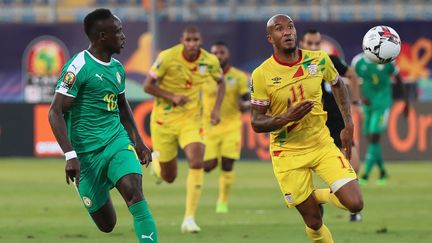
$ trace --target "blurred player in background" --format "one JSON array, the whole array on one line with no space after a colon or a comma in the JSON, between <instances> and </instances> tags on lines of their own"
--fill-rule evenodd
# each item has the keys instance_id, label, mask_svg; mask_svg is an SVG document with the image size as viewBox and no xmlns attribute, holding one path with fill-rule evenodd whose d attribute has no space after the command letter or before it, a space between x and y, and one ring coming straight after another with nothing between
<instances>
[{"instance_id":1,"label":"blurred player in background","mask_svg":"<svg viewBox=\"0 0 432 243\"><path fill-rule=\"evenodd\" d=\"M132 215L136 234L140 242L158 242L156 226L143 195L142 188L142 171L140 163L148 165L151 161L151 152L143 142L138 132L128 103L125 96L125 72L121 63L111 56L115 53L119 54L125 43L125 37L120 19L115 16L107 9L97 9L86 16L84 20L85 31L91 43L89 48L76 54L64 66L56 87L56 92L49 111L49 120L54 134L66 157L66 181L75 183L85 205L90 215L100 230L104 232L111 232L116 224L116 214L109 194L109 190L116 187L124 199Z\"/></svg>"},{"instance_id":2,"label":"blurred player in background","mask_svg":"<svg viewBox=\"0 0 432 243\"><path fill-rule=\"evenodd\" d=\"M327 114L326 126L330 129L330 134L333 139L336 146L340 149L342 149L342 145L340 136L341 132L344 127L344 121L338 106L332 93L331 85L323 80L321 87L323 95L323 107ZM351 103L355 106L355 111L361 114L360 106L359 81L355 71L350 67L340 58L334 55L329 55L331 61L340 75L347 78L352 92L352 98ZM304 32L304 33L300 41L300 47L307 50L316 51L321 50L321 34L316 30L311 29ZM353 144L350 163L357 174L359 170L359 157L357 149ZM350 221L360 221L361 217L360 213L351 213L350 217Z\"/></svg>"},{"instance_id":3,"label":"blurred player in background","mask_svg":"<svg viewBox=\"0 0 432 243\"><path fill-rule=\"evenodd\" d=\"M389 112L392 102L392 93L391 76L395 78L396 84L401 91L404 97L406 97L402 81L397 68L393 62L386 64L378 64L374 63L368 59L361 53L353 58L352 65L361 80L361 90L364 114L363 127L363 132L367 138L367 149L365 159L365 165L364 172L360 179L360 184L367 185L370 173L374 165L377 164L380 171L379 179L377 182L378 186L386 184L388 178L388 174L384 166L380 141L381 135L386 129ZM405 100L406 105L404 111L405 116L408 116L409 102Z\"/></svg>"},{"instance_id":4,"label":"blurred player in background","mask_svg":"<svg viewBox=\"0 0 432 243\"><path fill-rule=\"evenodd\" d=\"M261 133L270 132L270 150L274 172L289 208L296 207L306 224L306 233L313 242L333 242L330 231L323 223L319 204L329 202L341 208L347 209L353 213L360 212L364 206L356 174L347 160L351 158L353 127L347 90L327 54L322 51L315 52L299 49L297 45L297 36L295 27L291 18L286 15L275 15L267 21L267 39L273 46L274 54L253 71L251 84L252 126L255 131ZM326 113L323 109L321 85L322 79L330 83L334 97L340 108L345 126L341 131L342 151L336 147L325 124L326 120ZM316 172L332 189L315 189L312 179L312 171Z\"/></svg>"},{"instance_id":5,"label":"blurred player in background","mask_svg":"<svg viewBox=\"0 0 432 243\"><path fill-rule=\"evenodd\" d=\"M153 65L145 82L144 87L145 92L155 96L150 126L154 152L159 158L154 164L155 173L168 183L173 183L177 175L177 146L179 145L184 151L189 164L189 171L187 181L186 204L185 216L181 228L182 232L198 233L201 229L196 223L194 218L203 185L203 163L205 147L203 142L202 131L201 101L199 95L201 87L206 82L217 82L216 100L211 111L211 122L214 126L220 122L220 108L225 91L225 84L217 57L201 48L202 40L200 31L195 27L186 27L183 32L180 41L182 43L161 52Z\"/></svg>"},{"instance_id":6,"label":"blurred player in background","mask_svg":"<svg viewBox=\"0 0 432 243\"><path fill-rule=\"evenodd\" d=\"M230 54L226 43L222 42L215 42L211 47L211 52L218 57L221 67L223 71L226 89L220 112L220 123L215 125L211 124L211 112L216 100L217 85L213 82L207 82L203 87L203 116L205 136L205 144L204 169L207 172L212 171L220 162L221 166L221 173L219 179L219 195L216 207L216 213L228 213L228 199L234 178L233 166L234 162L240 158L241 144L241 128L242 122L241 117L241 113L250 109L248 77L245 73L236 68L231 66L229 62Z\"/></svg>"}]
</instances>

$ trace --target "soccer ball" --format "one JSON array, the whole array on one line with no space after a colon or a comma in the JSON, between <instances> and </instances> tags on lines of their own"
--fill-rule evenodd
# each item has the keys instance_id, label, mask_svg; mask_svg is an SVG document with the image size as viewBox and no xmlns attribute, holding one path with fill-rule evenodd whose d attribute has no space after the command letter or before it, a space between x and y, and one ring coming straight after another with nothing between
<instances>
[{"instance_id":1,"label":"soccer ball","mask_svg":"<svg viewBox=\"0 0 432 243\"><path fill-rule=\"evenodd\" d=\"M401 47L401 43L400 38L397 32L393 28L386 26L377 26L370 29L364 36L362 45L363 51L366 57L375 63L382 64L388 63L396 59L400 52Z\"/></svg>"}]
</instances>

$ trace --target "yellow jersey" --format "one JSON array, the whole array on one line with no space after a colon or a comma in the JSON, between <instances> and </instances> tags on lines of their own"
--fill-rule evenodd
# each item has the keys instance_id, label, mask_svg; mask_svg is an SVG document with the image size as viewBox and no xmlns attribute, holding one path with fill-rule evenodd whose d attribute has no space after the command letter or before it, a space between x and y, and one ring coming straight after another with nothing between
<instances>
[{"instance_id":1,"label":"yellow jersey","mask_svg":"<svg viewBox=\"0 0 432 243\"><path fill-rule=\"evenodd\" d=\"M222 133L229 130L239 129L241 125L241 113L239 109L239 97L249 92L248 77L243 71L233 67L230 67L224 74L224 79L226 86L225 95L220 110L220 123L214 127L210 123L210 117L216 100L217 88L217 84L214 82L207 82L203 87L203 117L205 128L211 128L213 132Z\"/></svg>"},{"instance_id":2,"label":"yellow jersey","mask_svg":"<svg viewBox=\"0 0 432 243\"><path fill-rule=\"evenodd\" d=\"M179 44L161 52L149 71L149 75L156 79L160 88L178 95L185 95L191 100L183 106L177 106L170 101L164 99L156 96L152 112L152 120L160 124L167 123L175 123L176 121L193 117L200 113L201 106L200 95L200 90L202 85L207 82L215 82L222 78L222 73L219 62L216 56L201 48L197 59L193 61L188 61L183 55L183 45Z\"/></svg>"},{"instance_id":3,"label":"yellow jersey","mask_svg":"<svg viewBox=\"0 0 432 243\"><path fill-rule=\"evenodd\" d=\"M269 106L268 115L275 116L281 114L287 111L288 97L292 102L293 106L303 101L308 100L313 101L314 105L310 113L297 122L291 122L280 129L270 133L270 149L273 156L282 156L281 153L294 154L305 154L317 149L320 144L332 142L328 129L325 124L327 118L327 114L323 109L321 83L324 80L332 84L338 80L338 74L328 55L322 51L310 51L299 48L299 60L291 64L287 64L280 61L274 55L265 61L253 71L251 85L251 104L265 106Z\"/></svg>"}]
</instances>

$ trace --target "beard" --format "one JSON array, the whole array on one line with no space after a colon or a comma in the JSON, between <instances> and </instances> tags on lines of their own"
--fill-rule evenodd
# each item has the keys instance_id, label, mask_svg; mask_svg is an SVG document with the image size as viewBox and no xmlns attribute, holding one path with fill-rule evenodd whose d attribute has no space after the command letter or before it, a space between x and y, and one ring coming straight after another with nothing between
<instances>
[{"instance_id":1,"label":"beard","mask_svg":"<svg viewBox=\"0 0 432 243\"><path fill-rule=\"evenodd\" d=\"M283 50L282 51L286 54L291 54L295 52L297 48L297 46L293 46L295 47L287 48L283 48Z\"/></svg>"}]
</instances>

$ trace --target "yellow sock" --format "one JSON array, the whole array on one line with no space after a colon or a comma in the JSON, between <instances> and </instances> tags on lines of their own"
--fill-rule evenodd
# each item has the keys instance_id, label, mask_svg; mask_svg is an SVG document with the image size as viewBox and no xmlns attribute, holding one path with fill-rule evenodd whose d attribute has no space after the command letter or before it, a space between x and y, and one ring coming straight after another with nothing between
<instances>
[{"instance_id":1,"label":"yellow sock","mask_svg":"<svg viewBox=\"0 0 432 243\"><path fill-rule=\"evenodd\" d=\"M331 233L327 227L323 224L322 224L321 228L317 230L314 230L306 226L306 233L311 240L315 243L331 243L335 242L333 241Z\"/></svg>"},{"instance_id":2,"label":"yellow sock","mask_svg":"<svg viewBox=\"0 0 432 243\"><path fill-rule=\"evenodd\" d=\"M225 203L227 203L230 190L234 180L234 172L232 171L221 171L221 173L219 179L219 193L218 202Z\"/></svg>"},{"instance_id":3,"label":"yellow sock","mask_svg":"<svg viewBox=\"0 0 432 243\"><path fill-rule=\"evenodd\" d=\"M152 160L151 165L153 168L154 173L159 177L161 177L161 169L159 159L159 153L157 152L153 152L152 155Z\"/></svg>"},{"instance_id":4,"label":"yellow sock","mask_svg":"<svg viewBox=\"0 0 432 243\"><path fill-rule=\"evenodd\" d=\"M189 173L187 178L186 205L185 217L192 216L192 218L195 214L201 194L203 183L203 169L189 169Z\"/></svg>"},{"instance_id":5,"label":"yellow sock","mask_svg":"<svg viewBox=\"0 0 432 243\"><path fill-rule=\"evenodd\" d=\"M316 189L314 192L315 197L319 203L327 203L329 202L335 206L342 209L347 210L347 208L343 205L341 203L337 197L332 193L331 194L330 189L326 188L328 189Z\"/></svg>"}]
</instances>

